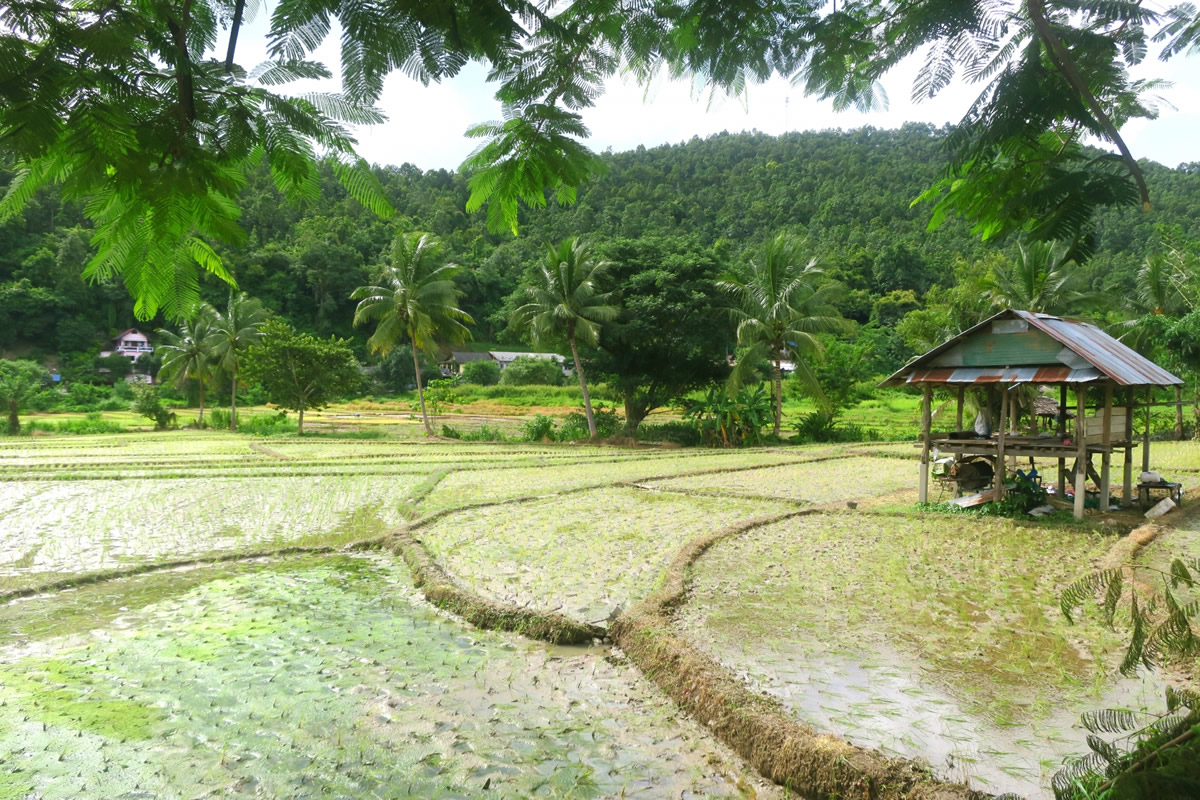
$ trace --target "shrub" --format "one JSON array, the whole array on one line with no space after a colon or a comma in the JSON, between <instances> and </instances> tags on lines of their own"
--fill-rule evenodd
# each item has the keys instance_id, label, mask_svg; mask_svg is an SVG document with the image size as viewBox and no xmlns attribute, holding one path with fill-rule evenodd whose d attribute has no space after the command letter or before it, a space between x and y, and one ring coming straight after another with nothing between
<instances>
[{"instance_id":1,"label":"shrub","mask_svg":"<svg viewBox=\"0 0 1200 800\"><path fill-rule=\"evenodd\" d=\"M273 414L261 414L244 417L239 417L238 432L253 435L265 436L297 433L298 429L297 423L289 418L285 412L281 411Z\"/></svg>"},{"instance_id":2,"label":"shrub","mask_svg":"<svg viewBox=\"0 0 1200 800\"><path fill-rule=\"evenodd\" d=\"M499 382L502 386L545 385L559 386L563 384L564 380L561 366L555 361L527 356L520 356L503 369L500 375Z\"/></svg>"},{"instance_id":3,"label":"shrub","mask_svg":"<svg viewBox=\"0 0 1200 800\"><path fill-rule=\"evenodd\" d=\"M229 410L217 407L210 410L209 414L208 425L212 428L217 430L229 428L231 423L231 414Z\"/></svg>"},{"instance_id":4,"label":"shrub","mask_svg":"<svg viewBox=\"0 0 1200 800\"><path fill-rule=\"evenodd\" d=\"M29 396L24 406L29 410L34 411L46 411L61 406L65 400L64 396L54 389L50 388L45 388Z\"/></svg>"},{"instance_id":5,"label":"shrub","mask_svg":"<svg viewBox=\"0 0 1200 800\"><path fill-rule=\"evenodd\" d=\"M176 416L174 412L170 411L163 405L157 387L145 385L134 386L134 400L131 408L137 413L154 421L156 430L163 430L174 424Z\"/></svg>"},{"instance_id":6,"label":"shrub","mask_svg":"<svg viewBox=\"0 0 1200 800\"><path fill-rule=\"evenodd\" d=\"M623 429L624 421L614 408L598 404L593 407L593 414L596 426L597 438L603 439L615 436ZM559 432L558 437L560 441L572 441L589 438L589 430L585 413L581 410L567 415Z\"/></svg>"},{"instance_id":7,"label":"shrub","mask_svg":"<svg viewBox=\"0 0 1200 800\"><path fill-rule=\"evenodd\" d=\"M521 428L521 439L528 442L552 441L556 440L556 425L552 418L543 414L539 414L524 423Z\"/></svg>"},{"instance_id":8,"label":"shrub","mask_svg":"<svg viewBox=\"0 0 1200 800\"><path fill-rule=\"evenodd\" d=\"M712 446L730 447L761 444L762 440L762 428L768 424L773 417L773 405L764 387L761 385L755 389L744 387L733 397L729 397L723 389L711 388L706 397L692 403L684 414L696 428L703 443Z\"/></svg>"},{"instance_id":9,"label":"shrub","mask_svg":"<svg viewBox=\"0 0 1200 800\"><path fill-rule=\"evenodd\" d=\"M490 360L484 361L467 362L462 366L461 377L464 382L484 386L491 386L496 385L500 382L501 371L498 363Z\"/></svg>"},{"instance_id":10,"label":"shrub","mask_svg":"<svg viewBox=\"0 0 1200 800\"><path fill-rule=\"evenodd\" d=\"M657 424L641 424L637 431L637 440L645 442L669 442L684 446L699 446L702 442L701 434L695 425L680 421Z\"/></svg>"},{"instance_id":11,"label":"shrub","mask_svg":"<svg viewBox=\"0 0 1200 800\"><path fill-rule=\"evenodd\" d=\"M67 410L80 411L98 411L101 403L112 398L113 390L106 386L87 384L73 381L68 388L64 406ZM133 400L132 392L129 398Z\"/></svg>"},{"instance_id":12,"label":"shrub","mask_svg":"<svg viewBox=\"0 0 1200 800\"><path fill-rule=\"evenodd\" d=\"M120 433L125 431L125 427L121 424L113 421L104 420L99 412L88 412L84 419L64 420L53 424L52 432L86 435L95 434Z\"/></svg>"},{"instance_id":13,"label":"shrub","mask_svg":"<svg viewBox=\"0 0 1200 800\"><path fill-rule=\"evenodd\" d=\"M457 429L445 424L443 424L441 428L441 435L446 438L461 440L463 436L462 432Z\"/></svg>"},{"instance_id":14,"label":"shrub","mask_svg":"<svg viewBox=\"0 0 1200 800\"><path fill-rule=\"evenodd\" d=\"M879 437L875 432L856 423L837 424L838 415L836 411L815 411L802 417L794 426L796 433L794 440L801 444L810 443L842 443L876 441Z\"/></svg>"},{"instance_id":15,"label":"shrub","mask_svg":"<svg viewBox=\"0 0 1200 800\"><path fill-rule=\"evenodd\" d=\"M493 428L483 423L479 429L462 433L461 438L464 441L475 441L498 442L507 441L507 438L499 428Z\"/></svg>"}]
</instances>

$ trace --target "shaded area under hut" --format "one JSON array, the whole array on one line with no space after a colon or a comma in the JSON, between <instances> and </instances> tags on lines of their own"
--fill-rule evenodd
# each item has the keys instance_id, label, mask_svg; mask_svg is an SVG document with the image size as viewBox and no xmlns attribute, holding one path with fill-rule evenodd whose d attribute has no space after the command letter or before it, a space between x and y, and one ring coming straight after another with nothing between
<instances>
[{"instance_id":1,"label":"shaded area under hut","mask_svg":"<svg viewBox=\"0 0 1200 800\"><path fill-rule=\"evenodd\" d=\"M1141 471L1149 471L1149 419L1153 389L1181 385L1183 381L1090 323L1039 313L1006 309L918 357L880 384L884 386L920 385L923 390L919 500L928 503L931 450L953 458L950 480L956 481L956 494L964 488L991 488L990 499L1003 499L1006 486L1006 461L1021 458L1058 460L1058 497L1066 497L1066 461L1073 458L1074 515L1083 518L1089 474L1097 486L1099 507L1106 510L1111 502L1111 463L1114 452L1123 452L1123 505L1133 502L1133 425L1136 413L1146 414ZM954 430L936 433L931 430L935 390L950 393L956 407ZM964 410L969 402L976 412L974 424L964 430ZM1094 454L1102 459L1099 474L1090 464ZM1023 413L1030 423L1025 430L1018 425ZM1048 429L1039 431L1039 419Z\"/></svg>"}]
</instances>

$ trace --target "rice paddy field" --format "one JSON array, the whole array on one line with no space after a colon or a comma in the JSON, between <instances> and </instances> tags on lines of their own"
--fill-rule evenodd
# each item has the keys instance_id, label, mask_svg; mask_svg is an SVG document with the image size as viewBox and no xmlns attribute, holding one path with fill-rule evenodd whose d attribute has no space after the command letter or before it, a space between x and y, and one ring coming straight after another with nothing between
<instances>
[{"instance_id":1,"label":"rice paddy field","mask_svg":"<svg viewBox=\"0 0 1200 800\"><path fill-rule=\"evenodd\" d=\"M1057 611L1057 591L1103 559L1127 528L1038 525L910 512L917 469L910 443L721 451L248 436L183 431L0 440L0 798L389 797L784 797L702 727L685 716L612 646L556 647L473 627L427 604L398 556L361 548L403 525L461 586L485 598L604 625L659 587L665 567L688 541L752 521L803 512L723 539L695 562L690 593L674 618L677 631L804 723L862 745L925 761L941 776L991 791L1048 797L1047 778L1064 757L1085 750L1078 713L1105 705L1158 706L1163 684L1153 675L1118 680L1120 636L1089 618L1068 626ZM1194 445L1155 445L1163 472L1200 474ZM1198 551L1192 522L1152 545L1141 557Z\"/></svg>"}]
</instances>

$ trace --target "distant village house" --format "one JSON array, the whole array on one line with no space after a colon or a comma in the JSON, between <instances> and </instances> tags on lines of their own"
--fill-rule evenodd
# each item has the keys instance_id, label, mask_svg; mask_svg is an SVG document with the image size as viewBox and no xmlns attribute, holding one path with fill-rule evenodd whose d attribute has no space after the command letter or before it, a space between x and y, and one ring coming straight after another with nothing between
<instances>
[{"instance_id":1,"label":"distant village house","mask_svg":"<svg viewBox=\"0 0 1200 800\"><path fill-rule=\"evenodd\" d=\"M115 338L114 347L110 350L103 350L99 353L100 357L106 357L114 355L120 355L128 357L134 363L142 354L153 353L154 349L151 345L146 335L135 329L128 329L120 334Z\"/></svg>"},{"instance_id":2,"label":"distant village house","mask_svg":"<svg viewBox=\"0 0 1200 800\"><path fill-rule=\"evenodd\" d=\"M460 374L463 365L475 361L495 361L502 371L516 359L523 357L555 361L563 370L564 374L571 374L566 365L567 361L565 357L555 353L509 352L505 351L474 352L452 351L448 359L443 359L439 364L443 376L448 377Z\"/></svg>"}]
</instances>

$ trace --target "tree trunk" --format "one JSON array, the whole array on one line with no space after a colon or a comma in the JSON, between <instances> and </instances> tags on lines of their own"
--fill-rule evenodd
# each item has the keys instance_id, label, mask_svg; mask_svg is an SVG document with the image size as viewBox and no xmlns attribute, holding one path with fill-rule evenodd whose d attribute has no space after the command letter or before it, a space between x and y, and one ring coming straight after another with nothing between
<instances>
[{"instance_id":1,"label":"tree trunk","mask_svg":"<svg viewBox=\"0 0 1200 800\"><path fill-rule=\"evenodd\" d=\"M624 394L625 423L623 435L632 438L636 437L637 430L648 414L649 410L644 402L639 404L635 398L635 390L626 390Z\"/></svg>"},{"instance_id":2,"label":"tree trunk","mask_svg":"<svg viewBox=\"0 0 1200 800\"><path fill-rule=\"evenodd\" d=\"M16 398L10 398L8 412L8 420L7 429L9 435L17 435L20 430L20 425L18 411L18 406Z\"/></svg>"},{"instance_id":3,"label":"tree trunk","mask_svg":"<svg viewBox=\"0 0 1200 800\"><path fill-rule=\"evenodd\" d=\"M782 374L780 361L777 357L772 363L772 372L774 399L774 436L778 439L781 432L782 408Z\"/></svg>"},{"instance_id":4,"label":"tree trunk","mask_svg":"<svg viewBox=\"0 0 1200 800\"><path fill-rule=\"evenodd\" d=\"M576 370L584 402L585 409L585 413L588 424L590 438L595 439L597 435L597 431L589 393L582 368L574 335L572 333L569 337L569 341L573 356Z\"/></svg>"},{"instance_id":5,"label":"tree trunk","mask_svg":"<svg viewBox=\"0 0 1200 800\"><path fill-rule=\"evenodd\" d=\"M419 400L426 436L432 436L433 432L428 418L423 391L421 370L417 354L418 350L414 335L410 335L411 340L416 382Z\"/></svg>"},{"instance_id":6,"label":"tree trunk","mask_svg":"<svg viewBox=\"0 0 1200 800\"><path fill-rule=\"evenodd\" d=\"M237 427L237 411L236 394L237 388L236 371L231 378L232 385L231 398L231 410L230 431L236 431Z\"/></svg>"},{"instance_id":7,"label":"tree trunk","mask_svg":"<svg viewBox=\"0 0 1200 800\"><path fill-rule=\"evenodd\" d=\"M197 427L202 428L204 408L205 392L205 386L203 380L200 385L199 406L199 412L197 422Z\"/></svg>"},{"instance_id":8,"label":"tree trunk","mask_svg":"<svg viewBox=\"0 0 1200 800\"><path fill-rule=\"evenodd\" d=\"M300 409L298 413L298 436L303 436L304 416L304 409Z\"/></svg>"}]
</instances>

